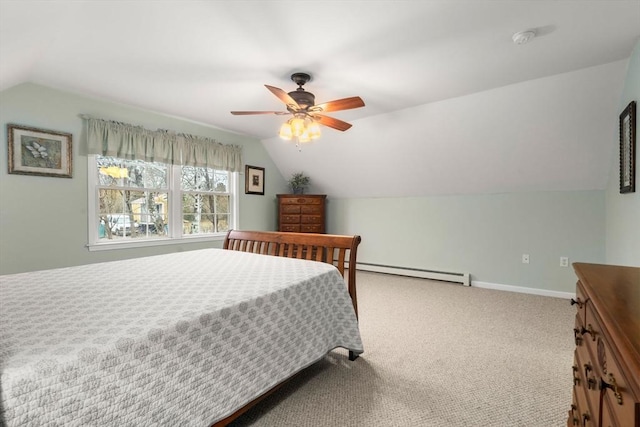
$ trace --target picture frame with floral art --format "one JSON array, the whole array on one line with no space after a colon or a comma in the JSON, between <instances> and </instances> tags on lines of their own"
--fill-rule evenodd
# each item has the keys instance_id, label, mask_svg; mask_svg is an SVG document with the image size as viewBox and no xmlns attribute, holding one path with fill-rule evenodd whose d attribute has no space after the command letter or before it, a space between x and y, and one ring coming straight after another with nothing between
<instances>
[{"instance_id":1,"label":"picture frame with floral art","mask_svg":"<svg viewBox=\"0 0 640 427\"><path fill-rule=\"evenodd\" d=\"M68 133L13 124L7 124L8 144L8 174L16 174L68 178L72 178L72 134Z\"/></svg>"}]
</instances>

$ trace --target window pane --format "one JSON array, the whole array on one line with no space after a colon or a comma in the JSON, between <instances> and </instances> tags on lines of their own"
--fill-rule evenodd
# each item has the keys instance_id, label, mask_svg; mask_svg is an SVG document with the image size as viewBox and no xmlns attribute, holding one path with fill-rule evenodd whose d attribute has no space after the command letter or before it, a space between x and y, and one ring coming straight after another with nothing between
<instances>
[{"instance_id":1,"label":"window pane","mask_svg":"<svg viewBox=\"0 0 640 427\"><path fill-rule=\"evenodd\" d=\"M230 215L226 214L228 215L216 215L216 223L217 227L216 231L219 232L224 232L229 231L230 217Z\"/></svg>"},{"instance_id":2,"label":"window pane","mask_svg":"<svg viewBox=\"0 0 640 427\"><path fill-rule=\"evenodd\" d=\"M129 190L117 190L99 189L99 204L100 208L98 220L98 234L100 239L108 239L130 237L165 236L167 231L168 193L148 192Z\"/></svg>"},{"instance_id":3,"label":"window pane","mask_svg":"<svg viewBox=\"0 0 640 427\"><path fill-rule=\"evenodd\" d=\"M217 192L228 192L229 185L229 173L227 172L216 171L215 176L215 183L214 190Z\"/></svg>"},{"instance_id":4,"label":"window pane","mask_svg":"<svg viewBox=\"0 0 640 427\"><path fill-rule=\"evenodd\" d=\"M230 196L226 195L216 195L214 196L215 200L215 204L216 208L215 212L220 214L223 213L227 214L230 213L230 206L229 199L230 201Z\"/></svg>"},{"instance_id":5,"label":"window pane","mask_svg":"<svg viewBox=\"0 0 640 427\"><path fill-rule=\"evenodd\" d=\"M211 169L199 167L183 166L182 171L181 188L185 191L211 191L213 188L213 179L214 171Z\"/></svg>"},{"instance_id":6,"label":"window pane","mask_svg":"<svg viewBox=\"0 0 640 427\"><path fill-rule=\"evenodd\" d=\"M214 215L208 214L202 214L194 216L185 215L183 223L183 234L204 234L211 233L215 232L214 225Z\"/></svg>"},{"instance_id":7,"label":"window pane","mask_svg":"<svg viewBox=\"0 0 640 427\"><path fill-rule=\"evenodd\" d=\"M141 237L160 237L168 235L168 225L167 221L166 216L159 214L154 216L148 215L141 215L141 221L138 225L138 235Z\"/></svg>"},{"instance_id":8,"label":"window pane","mask_svg":"<svg viewBox=\"0 0 640 427\"><path fill-rule=\"evenodd\" d=\"M96 156L99 181L100 186L113 186L143 188L151 188L166 189L168 182L168 170L167 165L159 163L136 160L128 160L102 156Z\"/></svg>"},{"instance_id":9,"label":"window pane","mask_svg":"<svg viewBox=\"0 0 640 427\"><path fill-rule=\"evenodd\" d=\"M217 171L213 169L200 167L182 166L181 189L184 191L228 192L229 173L224 171Z\"/></svg>"}]
</instances>

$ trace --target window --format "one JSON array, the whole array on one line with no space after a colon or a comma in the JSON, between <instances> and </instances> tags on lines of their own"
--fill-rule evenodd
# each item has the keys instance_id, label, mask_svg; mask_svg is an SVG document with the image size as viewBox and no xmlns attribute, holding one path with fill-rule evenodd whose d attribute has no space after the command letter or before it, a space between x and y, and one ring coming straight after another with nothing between
<instances>
[{"instance_id":1,"label":"window","mask_svg":"<svg viewBox=\"0 0 640 427\"><path fill-rule=\"evenodd\" d=\"M89 157L89 248L95 250L100 249L170 243L187 239L204 239L221 238L236 223L235 193L235 173L203 167L172 165L161 163L97 155Z\"/></svg>"}]
</instances>

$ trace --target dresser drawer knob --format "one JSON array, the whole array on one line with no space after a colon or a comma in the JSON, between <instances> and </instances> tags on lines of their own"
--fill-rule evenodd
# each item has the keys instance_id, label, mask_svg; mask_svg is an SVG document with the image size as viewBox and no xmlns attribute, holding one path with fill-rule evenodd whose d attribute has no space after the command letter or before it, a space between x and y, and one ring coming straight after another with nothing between
<instances>
[{"instance_id":1,"label":"dresser drawer knob","mask_svg":"<svg viewBox=\"0 0 640 427\"><path fill-rule=\"evenodd\" d=\"M583 303L579 298L575 299L571 298L570 302L572 306L573 305L578 305L578 308L582 308L583 304Z\"/></svg>"},{"instance_id":2,"label":"dresser drawer knob","mask_svg":"<svg viewBox=\"0 0 640 427\"><path fill-rule=\"evenodd\" d=\"M579 329L575 328L573 329L574 333L574 339L576 346L580 346L582 342L581 332Z\"/></svg>"},{"instance_id":3,"label":"dresser drawer knob","mask_svg":"<svg viewBox=\"0 0 640 427\"><path fill-rule=\"evenodd\" d=\"M593 377L589 377L589 373L593 370L592 366L588 363L584 365L584 372L585 376L587 379L587 387L590 391L591 389L596 390L597 388L597 380Z\"/></svg>"},{"instance_id":4,"label":"dresser drawer knob","mask_svg":"<svg viewBox=\"0 0 640 427\"><path fill-rule=\"evenodd\" d=\"M576 415L576 413L578 409L576 405L575 404L571 404L571 409L570 413L571 413L572 424L575 425L579 425L580 420L579 419Z\"/></svg>"},{"instance_id":5,"label":"dresser drawer knob","mask_svg":"<svg viewBox=\"0 0 640 427\"><path fill-rule=\"evenodd\" d=\"M609 383L605 382L601 377L600 386L600 390L605 390L608 388L612 390L616 399L618 404L621 405L623 404L623 401L621 393L618 390L617 384L613 374L609 373L608 377L609 381Z\"/></svg>"},{"instance_id":6,"label":"dresser drawer knob","mask_svg":"<svg viewBox=\"0 0 640 427\"><path fill-rule=\"evenodd\" d=\"M581 334L589 333L592 337L592 341L596 341L596 330L595 332L591 324L589 324L588 323L587 328L582 327L580 333L581 331Z\"/></svg>"}]
</instances>

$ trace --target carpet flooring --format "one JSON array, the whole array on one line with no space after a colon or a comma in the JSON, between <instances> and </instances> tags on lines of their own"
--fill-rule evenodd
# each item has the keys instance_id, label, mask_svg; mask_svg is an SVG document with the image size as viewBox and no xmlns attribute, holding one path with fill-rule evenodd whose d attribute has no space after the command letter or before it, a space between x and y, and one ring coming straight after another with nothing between
<instances>
[{"instance_id":1,"label":"carpet flooring","mask_svg":"<svg viewBox=\"0 0 640 427\"><path fill-rule=\"evenodd\" d=\"M565 299L462 286L458 284L358 271L359 318L365 353L353 363L348 360L346 351L336 349L234 422L231 426L335 426L339 425L376 427L409 426L521 426L542 427L565 426L571 400L572 380L571 370L574 346L572 332L575 310Z\"/></svg>"}]
</instances>

